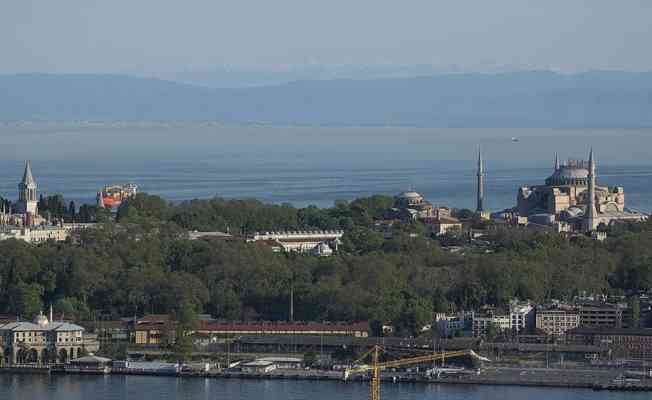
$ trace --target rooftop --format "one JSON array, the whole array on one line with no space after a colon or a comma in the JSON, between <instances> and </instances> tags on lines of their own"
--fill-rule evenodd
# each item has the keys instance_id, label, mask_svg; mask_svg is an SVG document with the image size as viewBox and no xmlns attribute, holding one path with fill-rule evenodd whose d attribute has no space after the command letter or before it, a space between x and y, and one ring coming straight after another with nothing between
<instances>
[{"instance_id":1,"label":"rooftop","mask_svg":"<svg viewBox=\"0 0 652 400\"><path fill-rule=\"evenodd\" d=\"M35 331L84 331L85 329L78 325L66 322L51 322L45 325L41 325L34 323L26 321L20 321L16 322L11 322L0 326L0 330L8 330L16 332Z\"/></svg>"}]
</instances>

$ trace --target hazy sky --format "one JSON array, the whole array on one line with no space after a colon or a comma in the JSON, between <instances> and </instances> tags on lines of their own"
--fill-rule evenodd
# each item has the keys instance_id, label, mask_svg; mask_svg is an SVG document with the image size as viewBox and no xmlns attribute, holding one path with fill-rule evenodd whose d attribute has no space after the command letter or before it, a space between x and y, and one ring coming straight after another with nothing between
<instances>
[{"instance_id":1,"label":"hazy sky","mask_svg":"<svg viewBox=\"0 0 652 400\"><path fill-rule=\"evenodd\" d=\"M431 64L443 71L480 71L536 69L571 71L594 69L652 70L652 0L480 0L474 1L398 0L186 0L0 0L0 72L120 72L148 74L226 65L243 66L261 66L280 69L297 64Z\"/></svg>"}]
</instances>

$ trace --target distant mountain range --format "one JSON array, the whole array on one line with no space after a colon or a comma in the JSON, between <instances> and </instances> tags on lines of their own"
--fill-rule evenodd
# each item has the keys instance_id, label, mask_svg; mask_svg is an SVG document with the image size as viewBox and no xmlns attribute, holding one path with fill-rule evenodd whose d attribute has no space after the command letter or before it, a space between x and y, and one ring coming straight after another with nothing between
<instances>
[{"instance_id":1,"label":"distant mountain range","mask_svg":"<svg viewBox=\"0 0 652 400\"><path fill-rule=\"evenodd\" d=\"M652 127L652 73L596 72L567 75L548 72L521 72L494 74L446 74L424 77L364 80L334 80L300 81L275 86L229 89L208 88L161 80L116 75L66 74L34 74L0 75L0 120L111 121L220 121L228 123L298 124L303 125L462 127Z\"/></svg>"}]
</instances>

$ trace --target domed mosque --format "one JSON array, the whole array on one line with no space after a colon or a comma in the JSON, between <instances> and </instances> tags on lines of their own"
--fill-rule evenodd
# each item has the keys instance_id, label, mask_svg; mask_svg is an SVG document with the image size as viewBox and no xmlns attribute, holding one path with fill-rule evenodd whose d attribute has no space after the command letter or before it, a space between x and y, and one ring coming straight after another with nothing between
<instances>
[{"instance_id":1,"label":"domed mosque","mask_svg":"<svg viewBox=\"0 0 652 400\"><path fill-rule=\"evenodd\" d=\"M521 217L526 217L529 223L544 224L553 224L560 221L566 222L570 229L575 230L594 231L601 223L608 225L614 221L622 220L639 221L645 219L646 215L625 209L625 196L623 187L616 187L601 186L597 184L596 161L591 150L588 161L578 160L570 160L564 163L560 163L556 155L553 173L546 179L544 185L526 186L519 188L517 198L517 205L513 210Z\"/></svg>"},{"instance_id":2,"label":"domed mosque","mask_svg":"<svg viewBox=\"0 0 652 400\"><path fill-rule=\"evenodd\" d=\"M398 194L395 198L395 208L402 214L401 217L405 219L410 219L415 220L430 217L433 215L433 205L429 202L420 194L414 191L408 191Z\"/></svg>"}]
</instances>

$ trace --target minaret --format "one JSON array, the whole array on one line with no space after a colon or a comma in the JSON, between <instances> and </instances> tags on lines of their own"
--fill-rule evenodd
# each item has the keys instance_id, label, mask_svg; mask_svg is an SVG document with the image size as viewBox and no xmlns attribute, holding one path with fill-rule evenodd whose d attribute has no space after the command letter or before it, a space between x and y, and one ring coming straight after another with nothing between
<instances>
[{"instance_id":1,"label":"minaret","mask_svg":"<svg viewBox=\"0 0 652 400\"><path fill-rule=\"evenodd\" d=\"M559 154L555 153L555 166L554 164L555 171L558 171L560 167L559 158L558 160L558 155Z\"/></svg>"},{"instance_id":2,"label":"minaret","mask_svg":"<svg viewBox=\"0 0 652 400\"><path fill-rule=\"evenodd\" d=\"M30 161L27 160L24 173L22 180L18 185L19 193L19 200L17 206L19 213L26 214L31 214L35 217L38 213L37 206L37 184L32 174Z\"/></svg>"},{"instance_id":3,"label":"minaret","mask_svg":"<svg viewBox=\"0 0 652 400\"><path fill-rule=\"evenodd\" d=\"M97 207L102 209L105 208L102 191L101 191L97 193Z\"/></svg>"},{"instance_id":4,"label":"minaret","mask_svg":"<svg viewBox=\"0 0 652 400\"><path fill-rule=\"evenodd\" d=\"M478 148L477 173L477 203L476 212L480 213L484 212L484 169L482 153L480 148Z\"/></svg>"},{"instance_id":5,"label":"minaret","mask_svg":"<svg viewBox=\"0 0 652 400\"><path fill-rule=\"evenodd\" d=\"M592 147L589 155L588 194L588 200L586 217L587 231L594 231L597 225L596 220L596 215L597 211L595 201L596 172L596 165L594 155Z\"/></svg>"}]
</instances>

